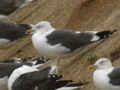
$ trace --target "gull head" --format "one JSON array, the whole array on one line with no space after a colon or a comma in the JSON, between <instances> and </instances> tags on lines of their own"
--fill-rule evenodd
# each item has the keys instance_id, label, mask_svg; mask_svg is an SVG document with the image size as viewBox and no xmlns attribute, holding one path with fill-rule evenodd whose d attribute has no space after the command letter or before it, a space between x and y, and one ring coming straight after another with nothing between
<instances>
[{"instance_id":1,"label":"gull head","mask_svg":"<svg viewBox=\"0 0 120 90\"><path fill-rule=\"evenodd\" d=\"M45 21L41 21L39 22L35 25L32 25L31 23L32 29L31 30L27 30L26 34L34 34L36 32L47 32L54 29L50 23L51 22Z\"/></svg>"},{"instance_id":2,"label":"gull head","mask_svg":"<svg viewBox=\"0 0 120 90\"><path fill-rule=\"evenodd\" d=\"M38 22L35 26L36 29L38 30L42 28L43 29L47 29L45 28L51 29L52 27L50 23L51 22L45 21L40 21L42 22Z\"/></svg>"},{"instance_id":3,"label":"gull head","mask_svg":"<svg viewBox=\"0 0 120 90\"><path fill-rule=\"evenodd\" d=\"M112 65L111 61L107 58L101 58L97 60L94 65L90 65L89 68L90 69L108 69L112 67Z\"/></svg>"}]
</instances>

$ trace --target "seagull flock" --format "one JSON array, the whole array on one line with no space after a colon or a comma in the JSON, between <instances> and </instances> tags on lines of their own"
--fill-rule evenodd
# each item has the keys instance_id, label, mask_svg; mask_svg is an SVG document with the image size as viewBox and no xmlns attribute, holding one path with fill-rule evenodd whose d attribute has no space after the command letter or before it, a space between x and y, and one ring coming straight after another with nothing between
<instances>
[{"instance_id":1,"label":"seagull flock","mask_svg":"<svg viewBox=\"0 0 120 90\"><path fill-rule=\"evenodd\" d=\"M118 30L108 31L110 30L98 32L100 31L83 31L77 30L79 31L71 30L67 30L57 29L53 27L49 21L40 21L36 24L19 24L8 21L0 21L0 46L8 45L20 39L29 35L30 35L32 39L32 43L35 49L39 52L41 56L33 59L30 59L34 57L26 58L17 58L17 57L6 60L0 60L0 89L3 90L72 90L80 88L83 86L88 84L88 82L77 82L77 83L71 80L63 80L64 75L56 73L55 74L53 73L58 71L59 64L58 66L53 60L53 64L49 66L42 69L38 69L41 67L45 65L47 61L52 60L67 54L72 53L76 50L83 47L96 42L99 42L105 39L110 37L113 33L117 31ZM94 73L93 74L93 81L95 86L100 90L120 90L120 68L118 67L113 67L111 61L107 58L99 58L94 65L90 65L88 69L95 69ZM44 56L51 59L45 60ZM28 1L33 1L31 0L25 0Z\"/></svg>"}]
</instances>

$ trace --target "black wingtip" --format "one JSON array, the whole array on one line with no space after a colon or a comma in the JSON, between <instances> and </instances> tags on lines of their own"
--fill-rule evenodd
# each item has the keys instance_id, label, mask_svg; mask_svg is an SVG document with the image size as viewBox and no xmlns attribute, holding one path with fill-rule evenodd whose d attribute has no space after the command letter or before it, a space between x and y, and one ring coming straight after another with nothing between
<instances>
[{"instance_id":1,"label":"black wingtip","mask_svg":"<svg viewBox=\"0 0 120 90\"><path fill-rule=\"evenodd\" d=\"M78 87L89 84L89 82L79 82L77 83L73 83L66 85L69 87L74 87L78 86Z\"/></svg>"},{"instance_id":2,"label":"black wingtip","mask_svg":"<svg viewBox=\"0 0 120 90\"><path fill-rule=\"evenodd\" d=\"M99 39L104 39L109 37L114 33L118 31L119 30L115 29L111 31L108 31L110 30L102 31L95 34L101 38Z\"/></svg>"},{"instance_id":3,"label":"black wingtip","mask_svg":"<svg viewBox=\"0 0 120 90\"><path fill-rule=\"evenodd\" d=\"M112 34L118 31L117 29L113 29L115 30L111 31L111 35Z\"/></svg>"}]
</instances>

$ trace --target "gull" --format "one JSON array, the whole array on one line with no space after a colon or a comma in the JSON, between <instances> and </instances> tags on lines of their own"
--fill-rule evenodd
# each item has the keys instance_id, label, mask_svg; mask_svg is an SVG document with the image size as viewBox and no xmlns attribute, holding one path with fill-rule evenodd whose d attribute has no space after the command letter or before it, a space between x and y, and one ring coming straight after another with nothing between
<instances>
[{"instance_id":1,"label":"gull","mask_svg":"<svg viewBox=\"0 0 120 90\"><path fill-rule=\"evenodd\" d=\"M7 45L11 44L11 43L16 41L17 40L22 38L26 36L25 32L29 29L31 29L32 28L30 24L17 24L10 22L4 21L0 21L0 45L4 46Z\"/></svg>"},{"instance_id":2,"label":"gull","mask_svg":"<svg viewBox=\"0 0 120 90\"><path fill-rule=\"evenodd\" d=\"M100 90L120 90L120 67L116 67L112 66L112 64L110 60L111 59L105 58L102 58L98 59L94 65L89 66L90 69L95 69L96 67L96 69L93 74L93 80L94 84L96 87L97 88Z\"/></svg>"},{"instance_id":3,"label":"gull","mask_svg":"<svg viewBox=\"0 0 120 90\"><path fill-rule=\"evenodd\" d=\"M32 35L32 41L33 45L35 48L40 54L40 55L45 56L52 58L60 57L66 54L71 53L77 49L90 44L91 43L97 42L98 41L103 40L113 34L116 30L112 31L100 31L102 32L94 31L79 31L67 30L57 29L53 27L50 23L51 22L45 21L41 21L39 22L35 25L31 25L32 27L32 29L31 30L27 30L26 34L31 35Z\"/></svg>"},{"instance_id":4,"label":"gull","mask_svg":"<svg viewBox=\"0 0 120 90\"><path fill-rule=\"evenodd\" d=\"M80 87L87 84L88 83L81 83L83 82L75 83L74 83L70 80L58 80L60 79L64 76L62 75L58 75L50 73L54 70L53 69L55 70L55 66L47 67L41 70L35 69L37 68L31 68L33 67L29 66L24 65L24 66L18 68L14 70L12 74L10 76L8 82L8 86L9 90L73 90L78 88L82 88Z\"/></svg>"}]
</instances>

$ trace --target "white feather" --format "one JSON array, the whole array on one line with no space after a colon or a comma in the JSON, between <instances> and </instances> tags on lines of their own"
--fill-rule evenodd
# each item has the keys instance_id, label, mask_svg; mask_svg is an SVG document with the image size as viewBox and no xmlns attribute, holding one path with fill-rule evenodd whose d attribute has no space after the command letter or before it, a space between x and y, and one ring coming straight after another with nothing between
<instances>
[{"instance_id":1,"label":"white feather","mask_svg":"<svg viewBox=\"0 0 120 90\"><path fill-rule=\"evenodd\" d=\"M74 32L77 34L78 34L82 33L79 31Z\"/></svg>"},{"instance_id":2,"label":"white feather","mask_svg":"<svg viewBox=\"0 0 120 90\"><path fill-rule=\"evenodd\" d=\"M77 86L79 87L75 86L77 87L62 87L55 90L73 90L81 87Z\"/></svg>"},{"instance_id":3,"label":"white feather","mask_svg":"<svg viewBox=\"0 0 120 90\"><path fill-rule=\"evenodd\" d=\"M95 34L99 32L97 31L84 31L87 33Z\"/></svg>"},{"instance_id":4,"label":"white feather","mask_svg":"<svg viewBox=\"0 0 120 90\"><path fill-rule=\"evenodd\" d=\"M25 65L21 66L21 67L14 70L10 76L8 80L8 86L9 90L12 90L12 86L16 79L20 77L22 75L26 73L31 72L38 71L38 69Z\"/></svg>"},{"instance_id":5,"label":"white feather","mask_svg":"<svg viewBox=\"0 0 120 90\"><path fill-rule=\"evenodd\" d=\"M120 90L120 87L115 86L117 87L112 86L109 82L111 80L108 78L108 74L114 69L112 68L108 69L106 69L102 70L104 69L96 70L93 75L93 80L94 84L98 89L102 90ZM117 89L115 89L115 88L116 88Z\"/></svg>"},{"instance_id":6,"label":"white feather","mask_svg":"<svg viewBox=\"0 0 120 90\"><path fill-rule=\"evenodd\" d=\"M26 6L31 2L34 0L25 0L25 2L19 7L22 8Z\"/></svg>"},{"instance_id":7,"label":"white feather","mask_svg":"<svg viewBox=\"0 0 120 90\"><path fill-rule=\"evenodd\" d=\"M0 45L8 44L10 41L10 40L2 38L0 40Z\"/></svg>"},{"instance_id":8,"label":"white feather","mask_svg":"<svg viewBox=\"0 0 120 90\"><path fill-rule=\"evenodd\" d=\"M47 39L46 36L52 32L53 32L53 30L49 30L51 31L45 33L41 31L42 32L38 31L38 32L33 34L32 39L33 44L36 49L36 51L37 49L40 54L41 52L41 55L45 56L43 55L47 55L49 57L61 55L63 55L63 53L68 52L71 50L67 48L61 45L62 44L50 45L51 44L47 43Z\"/></svg>"},{"instance_id":9,"label":"white feather","mask_svg":"<svg viewBox=\"0 0 120 90\"><path fill-rule=\"evenodd\" d=\"M90 40L94 42L95 41L97 41L101 38L99 36L95 35L93 35L93 38Z\"/></svg>"},{"instance_id":10,"label":"white feather","mask_svg":"<svg viewBox=\"0 0 120 90\"><path fill-rule=\"evenodd\" d=\"M112 85L110 82L110 78L107 76L115 69L112 65L112 64L109 59L105 58L101 58L99 59L98 59L94 65L97 67L93 74L93 81L95 86L100 90L120 90L120 85ZM117 79L116 80L117 82Z\"/></svg>"}]
</instances>

